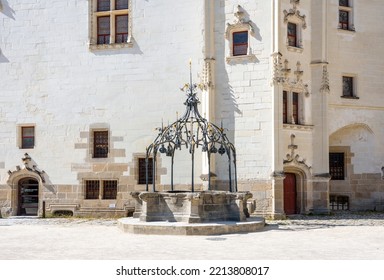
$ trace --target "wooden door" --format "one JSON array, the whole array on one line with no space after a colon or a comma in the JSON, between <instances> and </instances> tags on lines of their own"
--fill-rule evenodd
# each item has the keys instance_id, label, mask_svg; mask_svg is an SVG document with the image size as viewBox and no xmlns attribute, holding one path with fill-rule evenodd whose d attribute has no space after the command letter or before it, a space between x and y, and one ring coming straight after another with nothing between
<instances>
[{"instance_id":1,"label":"wooden door","mask_svg":"<svg viewBox=\"0 0 384 280\"><path fill-rule=\"evenodd\" d=\"M289 215L296 214L296 200L297 196L296 187L296 175L292 173L285 173L286 176L284 180L284 210L286 215Z\"/></svg>"},{"instance_id":2,"label":"wooden door","mask_svg":"<svg viewBox=\"0 0 384 280\"><path fill-rule=\"evenodd\" d=\"M36 180L32 179L25 179L19 182L19 204L18 215L27 216L37 216L38 212L38 201L39 197L38 190L38 183Z\"/></svg>"}]
</instances>

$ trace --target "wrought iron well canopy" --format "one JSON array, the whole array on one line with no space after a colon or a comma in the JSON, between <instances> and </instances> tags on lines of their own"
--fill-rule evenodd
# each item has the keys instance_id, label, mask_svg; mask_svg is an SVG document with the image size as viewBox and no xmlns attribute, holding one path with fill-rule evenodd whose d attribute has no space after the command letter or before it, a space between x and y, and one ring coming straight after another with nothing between
<instances>
[{"instance_id":1,"label":"wrought iron well canopy","mask_svg":"<svg viewBox=\"0 0 384 280\"><path fill-rule=\"evenodd\" d=\"M198 85L192 83L192 79L191 62L190 64L190 83L188 83L181 89L187 93L187 98L184 103L186 110L183 116L168 126L159 128L159 133L153 143L146 148L146 191L149 191L149 161L151 157L153 162L152 175L152 191L156 192L156 160L158 153L163 154L171 158L171 191L174 191L174 156L177 150L188 149L191 156L192 167L191 168L191 191L194 192L195 152L201 147L201 152L205 153L208 161L208 190L212 190L211 187L211 156L215 154L226 155L228 160L228 178L229 182L228 191L233 192L237 192L236 152L234 146L228 139L225 133L223 126L219 127L203 118L197 109L200 102L197 96L197 91ZM232 179L232 171L235 175Z\"/></svg>"}]
</instances>

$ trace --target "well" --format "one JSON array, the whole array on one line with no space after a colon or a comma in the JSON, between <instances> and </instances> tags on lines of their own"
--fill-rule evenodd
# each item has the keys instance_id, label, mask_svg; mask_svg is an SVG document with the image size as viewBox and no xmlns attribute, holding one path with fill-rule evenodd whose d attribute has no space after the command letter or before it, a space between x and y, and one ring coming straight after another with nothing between
<instances>
[{"instance_id":1,"label":"well","mask_svg":"<svg viewBox=\"0 0 384 280\"><path fill-rule=\"evenodd\" d=\"M135 212L132 219L120 219L119 226L125 231L135 233L160 234L216 234L236 232L253 231L257 230L264 226L264 220L261 218L248 222L247 200L253 196L250 192L237 192L236 149L226 136L224 126L219 127L203 118L198 111L197 85L192 83L192 75L190 70L190 83L183 87L187 94L187 98L185 102L186 110L183 116L168 126L159 128L159 133L155 140L146 150L146 192L131 192L132 197L136 200ZM175 191L173 179L174 159L175 153L182 149L187 149L191 157L191 191ZM212 190L211 158L215 153L226 157L228 164L228 189L224 191ZM171 159L170 174L171 178L170 191L160 193L156 189L156 159L163 154ZM208 164L207 185L207 190L196 192L194 187L195 169L195 153L200 150L206 156ZM152 157L152 170L149 170L149 161ZM152 187L148 186L150 176L152 180Z\"/></svg>"}]
</instances>

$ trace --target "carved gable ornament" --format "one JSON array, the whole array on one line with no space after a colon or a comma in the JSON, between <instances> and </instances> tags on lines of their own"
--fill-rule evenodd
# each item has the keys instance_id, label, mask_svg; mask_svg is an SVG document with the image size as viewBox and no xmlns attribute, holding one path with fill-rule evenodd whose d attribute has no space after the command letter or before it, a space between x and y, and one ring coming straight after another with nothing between
<instances>
[{"instance_id":1,"label":"carved gable ornament","mask_svg":"<svg viewBox=\"0 0 384 280\"><path fill-rule=\"evenodd\" d=\"M300 2L300 0L291 0L291 4L293 4L293 8L288 11L286 10L283 11L284 15L284 23L288 23L288 21L300 22L302 28L305 29L306 29L306 19L305 21L306 16L305 15L301 15L301 13L297 8Z\"/></svg>"},{"instance_id":2,"label":"carved gable ornament","mask_svg":"<svg viewBox=\"0 0 384 280\"><path fill-rule=\"evenodd\" d=\"M38 169L37 166L32 159L28 154L29 153L25 153L24 158L22 158L22 159L24 166L22 169L20 166L16 166L16 170L14 171L9 170L8 173L8 174L10 177L16 175L20 173L31 172L35 173L40 178L43 183L45 183L45 179L44 177L45 171L43 170Z\"/></svg>"},{"instance_id":3,"label":"carved gable ornament","mask_svg":"<svg viewBox=\"0 0 384 280\"><path fill-rule=\"evenodd\" d=\"M236 19L235 20L233 24L227 23L226 34L226 39L229 39L231 34L234 30L246 30L250 32L250 34L254 35L254 28L252 24L252 20L246 19L246 15L244 10L239 4L237 7L237 11L238 12L234 13Z\"/></svg>"},{"instance_id":4,"label":"carved gable ornament","mask_svg":"<svg viewBox=\"0 0 384 280\"><path fill-rule=\"evenodd\" d=\"M291 151L291 153L286 155L286 159L284 159L283 163L286 165L291 165L300 167L303 170L308 170L308 172L310 172L312 167L307 164L305 159L300 160L300 155L298 154L296 154L295 150L298 149L298 144L297 146L294 142L295 136L294 134L291 134L290 139L291 137L291 143L288 147Z\"/></svg>"}]
</instances>

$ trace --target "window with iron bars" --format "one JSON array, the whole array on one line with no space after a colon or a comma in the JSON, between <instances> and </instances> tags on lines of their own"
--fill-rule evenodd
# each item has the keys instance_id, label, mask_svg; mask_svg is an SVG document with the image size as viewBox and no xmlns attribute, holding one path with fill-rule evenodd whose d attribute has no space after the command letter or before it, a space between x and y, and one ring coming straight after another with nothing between
<instances>
[{"instance_id":1,"label":"window with iron bars","mask_svg":"<svg viewBox=\"0 0 384 280\"><path fill-rule=\"evenodd\" d=\"M109 146L109 142L108 131L94 131L93 134L93 157L96 158L107 158L108 156Z\"/></svg>"},{"instance_id":2,"label":"window with iron bars","mask_svg":"<svg viewBox=\"0 0 384 280\"><path fill-rule=\"evenodd\" d=\"M117 197L117 180L85 180L85 199L116 199Z\"/></svg>"},{"instance_id":3,"label":"window with iron bars","mask_svg":"<svg viewBox=\"0 0 384 280\"><path fill-rule=\"evenodd\" d=\"M330 153L329 156L329 171L331 176L331 180L344 180L345 178L345 172L344 157L344 153Z\"/></svg>"},{"instance_id":4,"label":"window with iron bars","mask_svg":"<svg viewBox=\"0 0 384 280\"><path fill-rule=\"evenodd\" d=\"M144 158L138 158L138 184L146 184L146 159ZM148 184L152 184L153 182L153 162L152 158L149 158L148 161Z\"/></svg>"}]
</instances>

